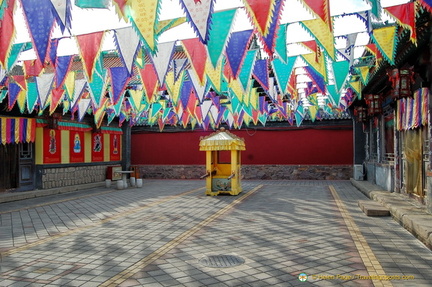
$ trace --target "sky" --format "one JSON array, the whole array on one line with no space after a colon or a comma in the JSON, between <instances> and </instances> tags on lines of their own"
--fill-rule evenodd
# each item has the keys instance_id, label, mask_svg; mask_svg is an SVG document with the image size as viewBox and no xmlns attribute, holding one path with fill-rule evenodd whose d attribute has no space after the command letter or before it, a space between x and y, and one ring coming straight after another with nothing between
<instances>
[{"instance_id":1,"label":"sky","mask_svg":"<svg viewBox=\"0 0 432 287\"><path fill-rule=\"evenodd\" d=\"M130 24L120 20L113 9L82 9L73 5L72 17L73 21L72 28L72 35L79 35L104 30L110 30L130 26ZM217 0L215 3L215 11L238 8L232 31L239 31L253 28L243 8L244 5L241 0ZM304 20L313 19L312 15L307 12L298 0L286 0L285 4L285 8L282 15L281 23L293 23ZM330 0L330 10L332 15L338 15L366 10L370 7L364 0ZM335 35L344 35L352 33L365 31L364 25L359 19L354 16L337 18L334 23L334 31ZM303 53L303 51L295 45L289 45L289 43L294 43L314 39L298 24L291 24L288 29L288 48L289 56ZM197 37L193 30L187 22L175 28L168 30L159 37L158 42L160 43ZM162 0L161 9L159 20L171 19L184 16L184 13L180 5L178 0ZM29 33L26 27L21 7L18 7L14 17L17 28L17 37L14 43L21 43L30 41ZM74 38L66 39L59 41L58 56L79 53ZM112 33L107 33L102 50L111 50L115 48L112 38ZM407 0L381 0L382 7L397 5L408 2ZM370 37L365 33L360 33L358 37L356 45L360 46L368 43ZM32 59L36 58L34 51L27 51L21 55L20 60ZM53 37L58 38L64 36L70 36L70 34L62 35L58 28L53 32ZM341 48L345 45L344 41L338 40L336 43L336 48Z\"/></svg>"}]
</instances>

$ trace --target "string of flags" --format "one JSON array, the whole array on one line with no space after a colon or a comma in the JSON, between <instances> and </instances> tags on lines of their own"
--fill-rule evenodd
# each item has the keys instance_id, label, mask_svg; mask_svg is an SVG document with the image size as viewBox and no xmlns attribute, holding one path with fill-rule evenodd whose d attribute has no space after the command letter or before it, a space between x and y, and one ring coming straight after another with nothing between
<instances>
[{"instance_id":1,"label":"string of flags","mask_svg":"<svg viewBox=\"0 0 432 287\"><path fill-rule=\"evenodd\" d=\"M168 20L159 20L161 0L74 0L0 0L0 102L6 101L9 111L17 105L21 113L52 114L60 109L81 121L87 114L91 114L98 128L105 118L109 123L117 117L121 126L125 121L132 125L159 125L161 130L167 125L179 125L207 129L226 124L233 128L239 128L243 125L265 125L267 121L286 121L290 124L300 126L305 118L312 120L340 116L361 93L361 87L368 83L370 67L378 66L384 61L394 64L398 42L398 31L406 31L413 45L417 45L416 18L421 11L431 11L431 0L421 0L388 7L381 7L380 0L363 0L370 5L370 10L340 15L330 15L330 0L298 0L314 18L296 23L287 23L281 16L284 9L289 9L289 0L272 0L266 1L242 0L244 7L214 12L215 0L179 0L186 16ZM87 9L107 9L113 5L119 18L131 23L129 27L65 37L74 39L79 51L77 55L58 55L59 43L65 38L52 38L53 29L58 26L64 34L73 27L71 10L73 5ZM362 21L364 32L370 36L371 41L362 47L372 60L366 65L357 65L354 56L357 33L346 35L334 35L335 19L353 16ZM186 23L196 32L196 38L161 43L157 40L165 31ZM294 56L289 53L290 34L286 32L292 24L299 24L314 40L293 43L307 52ZM21 6L31 41L27 43L15 43L14 15L17 5ZM244 9L253 27L249 30L233 31L232 27L239 9ZM102 51L103 41L109 36L113 37L116 50ZM31 49L35 51L36 59L19 61L21 53ZM347 44L343 49L336 49L336 38L343 38ZM380 21L383 13L395 21L385 25Z\"/></svg>"}]
</instances>

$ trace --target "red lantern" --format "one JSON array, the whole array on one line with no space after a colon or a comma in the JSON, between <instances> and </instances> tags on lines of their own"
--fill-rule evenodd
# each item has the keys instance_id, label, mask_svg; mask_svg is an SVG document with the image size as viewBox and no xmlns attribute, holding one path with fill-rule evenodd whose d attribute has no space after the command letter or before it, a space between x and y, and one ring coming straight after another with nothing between
<instances>
[{"instance_id":1,"label":"red lantern","mask_svg":"<svg viewBox=\"0 0 432 287\"><path fill-rule=\"evenodd\" d=\"M368 106L368 115L374 115L382 113L382 99L380 95L368 94L369 95L365 95L365 99Z\"/></svg>"},{"instance_id":2,"label":"red lantern","mask_svg":"<svg viewBox=\"0 0 432 287\"><path fill-rule=\"evenodd\" d=\"M396 99L413 96L412 95L411 87L414 82L414 73L412 67L405 67L401 69L395 68L388 72L389 79L392 85L392 98Z\"/></svg>"},{"instance_id":3,"label":"red lantern","mask_svg":"<svg viewBox=\"0 0 432 287\"><path fill-rule=\"evenodd\" d=\"M367 108L360 106L358 106L354 108L354 116L356 117L356 121L359 122L365 122L367 119Z\"/></svg>"},{"instance_id":4,"label":"red lantern","mask_svg":"<svg viewBox=\"0 0 432 287\"><path fill-rule=\"evenodd\" d=\"M400 73L400 97L408 97L412 96L412 94L411 87L414 82L414 74L412 68L405 68L400 70L399 75Z\"/></svg>"}]
</instances>

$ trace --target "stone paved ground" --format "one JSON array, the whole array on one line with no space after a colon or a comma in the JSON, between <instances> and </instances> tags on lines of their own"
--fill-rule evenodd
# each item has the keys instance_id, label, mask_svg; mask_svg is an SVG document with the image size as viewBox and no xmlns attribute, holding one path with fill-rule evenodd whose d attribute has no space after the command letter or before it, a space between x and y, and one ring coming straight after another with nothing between
<instances>
[{"instance_id":1,"label":"stone paved ground","mask_svg":"<svg viewBox=\"0 0 432 287\"><path fill-rule=\"evenodd\" d=\"M204 181L186 180L146 180L144 187L119 190L102 188L0 204L0 247L1 255L0 286L316 286L431 286L432 252L390 217L381 218L364 216L356 202L367 198L347 181L243 181L243 191L239 196L204 196ZM223 261L224 268L207 267L203 263L214 257L227 259L228 255L239 259L239 266L229 266L229 262Z\"/></svg>"}]
</instances>

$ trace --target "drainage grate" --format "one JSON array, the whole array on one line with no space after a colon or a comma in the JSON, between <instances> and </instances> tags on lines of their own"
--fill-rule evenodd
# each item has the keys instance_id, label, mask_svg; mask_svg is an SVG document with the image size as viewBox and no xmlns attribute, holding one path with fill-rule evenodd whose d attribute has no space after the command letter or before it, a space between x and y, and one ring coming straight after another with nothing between
<instances>
[{"instance_id":1,"label":"drainage grate","mask_svg":"<svg viewBox=\"0 0 432 287\"><path fill-rule=\"evenodd\" d=\"M207 267L218 268L226 268L231 267L238 266L246 262L245 261L245 260L240 257L233 255L207 255L209 256L205 256L199 260L200 261L198 262Z\"/></svg>"}]
</instances>

